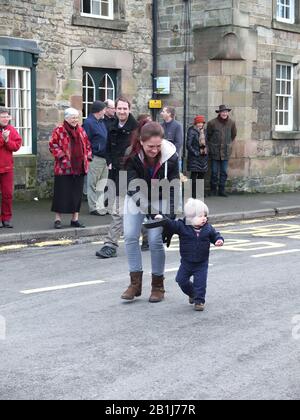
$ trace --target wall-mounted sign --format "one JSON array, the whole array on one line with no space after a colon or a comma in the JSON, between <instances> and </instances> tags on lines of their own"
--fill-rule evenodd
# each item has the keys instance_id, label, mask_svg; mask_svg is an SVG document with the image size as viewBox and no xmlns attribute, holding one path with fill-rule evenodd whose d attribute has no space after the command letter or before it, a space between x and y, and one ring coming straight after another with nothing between
<instances>
[{"instance_id":1,"label":"wall-mounted sign","mask_svg":"<svg viewBox=\"0 0 300 420\"><path fill-rule=\"evenodd\" d=\"M162 101L160 100L150 100L149 103L149 109L161 109L162 107Z\"/></svg>"},{"instance_id":2,"label":"wall-mounted sign","mask_svg":"<svg viewBox=\"0 0 300 420\"><path fill-rule=\"evenodd\" d=\"M170 77L158 77L156 81L157 93L157 94L164 95L169 95L170 93L170 89L171 81Z\"/></svg>"}]
</instances>

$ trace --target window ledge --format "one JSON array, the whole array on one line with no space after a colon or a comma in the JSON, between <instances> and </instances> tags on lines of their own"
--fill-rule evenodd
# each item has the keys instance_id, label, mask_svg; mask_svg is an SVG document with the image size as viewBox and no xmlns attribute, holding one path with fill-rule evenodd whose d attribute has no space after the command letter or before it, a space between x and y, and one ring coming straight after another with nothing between
<instances>
[{"instance_id":1,"label":"window ledge","mask_svg":"<svg viewBox=\"0 0 300 420\"><path fill-rule=\"evenodd\" d=\"M300 140L300 131L291 131L287 132L283 131L272 131L272 139L277 140Z\"/></svg>"},{"instance_id":2,"label":"window ledge","mask_svg":"<svg viewBox=\"0 0 300 420\"><path fill-rule=\"evenodd\" d=\"M88 17L76 15L73 15L72 20L72 25L75 26L91 27L94 28L111 30L124 32L128 30L127 29L129 25L129 23L123 20L110 20L98 18Z\"/></svg>"},{"instance_id":3,"label":"window ledge","mask_svg":"<svg viewBox=\"0 0 300 420\"><path fill-rule=\"evenodd\" d=\"M272 22L272 28L281 30L289 32L300 33L300 24L296 23L292 24L279 21L278 21L274 19Z\"/></svg>"}]
</instances>

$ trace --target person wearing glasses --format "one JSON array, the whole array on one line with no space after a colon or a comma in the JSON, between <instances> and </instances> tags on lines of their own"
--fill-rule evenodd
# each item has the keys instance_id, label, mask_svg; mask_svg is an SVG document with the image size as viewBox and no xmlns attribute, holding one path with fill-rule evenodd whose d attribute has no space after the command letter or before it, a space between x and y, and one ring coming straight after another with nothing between
<instances>
[{"instance_id":1,"label":"person wearing glasses","mask_svg":"<svg viewBox=\"0 0 300 420\"><path fill-rule=\"evenodd\" d=\"M12 215L13 192L14 184L14 169L13 152L17 152L21 148L22 142L22 138L14 127L9 124L11 117L7 109L3 108L0 108L0 191L2 196L1 209L1 222L3 228L13 228L11 223Z\"/></svg>"},{"instance_id":2,"label":"person wearing glasses","mask_svg":"<svg viewBox=\"0 0 300 420\"><path fill-rule=\"evenodd\" d=\"M56 214L54 226L55 229L61 229L62 225L61 214L72 214L71 227L80 228L86 227L79 221L84 182L84 176L88 173L89 163L92 159L92 153L89 140L84 130L79 124L79 112L73 108L69 108L65 110L65 118L63 124L54 129L49 147L51 152L55 159L55 166L54 171L55 175L54 184L54 194L52 206L52 211Z\"/></svg>"}]
</instances>

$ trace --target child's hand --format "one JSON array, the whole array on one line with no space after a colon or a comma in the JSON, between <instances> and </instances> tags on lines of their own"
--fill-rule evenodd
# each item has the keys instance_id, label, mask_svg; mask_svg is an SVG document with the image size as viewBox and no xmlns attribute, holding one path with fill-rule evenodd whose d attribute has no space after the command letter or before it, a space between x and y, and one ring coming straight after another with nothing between
<instances>
[{"instance_id":1,"label":"child's hand","mask_svg":"<svg viewBox=\"0 0 300 420\"><path fill-rule=\"evenodd\" d=\"M215 244L216 247L222 247L224 245L224 241L220 240L218 240Z\"/></svg>"},{"instance_id":2,"label":"child's hand","mask_svg":"<svg viewBox=\"0 0 300 420\"><path fill-rule=\"evenodd\" d=\"M159 214L160 215L155 216L155 220L159 220L163 219L163 216Z\"/></svg>"}]
</instances>

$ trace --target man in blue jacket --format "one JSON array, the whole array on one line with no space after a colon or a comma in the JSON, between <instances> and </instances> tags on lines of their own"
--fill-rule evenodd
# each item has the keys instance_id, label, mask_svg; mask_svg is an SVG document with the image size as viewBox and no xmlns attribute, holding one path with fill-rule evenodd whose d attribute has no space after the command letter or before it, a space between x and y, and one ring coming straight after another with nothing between
<instances>
[{"instance_id":1,"label":"man in blue jacket","mask_svg":"<svg viewBox=\"0 0 300 420\"><path fill-rule=\"evenodd\" d=\"M83 126L87 134L91 144L93 155L93 160L90 165L87 182L87 192L90 215L101 216L107 214L104 203L104 192L107 182L108 176L107 153L108 132L104 121L104 117L106 108L106 104L100 101L97 101L92 104L91 113L84 123Z\"/></svg>"}]
</instances>

